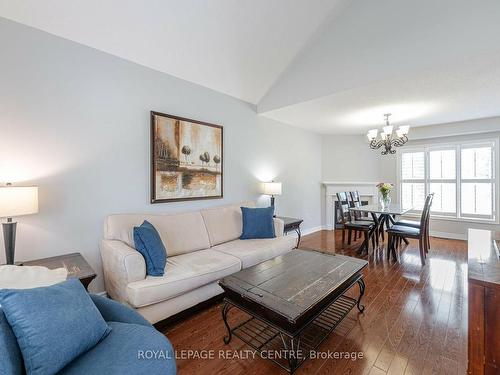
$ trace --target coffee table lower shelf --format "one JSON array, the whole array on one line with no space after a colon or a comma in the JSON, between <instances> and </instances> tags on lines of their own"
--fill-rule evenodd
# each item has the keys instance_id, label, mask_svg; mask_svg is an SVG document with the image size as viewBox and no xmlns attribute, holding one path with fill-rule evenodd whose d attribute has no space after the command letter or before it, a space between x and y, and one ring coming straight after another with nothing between
<instances>
[{"instance_id":1,"label":"coffee table lower shelf","mask_svg":"<svg viewBox=\"0 0 500 375\"><path fill-rule=\"evenodd\" d=\"M227 345L231 340L232 334L260 353L262 357L270 360L288 372L293 373L329 335L342 321L355 306L362 312L365 307L359 304L364 291L364 284L362 278L358 281L362 294L358 300L342 295L325 308L319 315L302 328L298 334L293 336L266 320L256 316L250 311L225 297L222 315L228 331L228 336L224 337L224 341ZM252 316L231 329L227 322L227 314L234 306Z\"/></svg>"}]
</instances>

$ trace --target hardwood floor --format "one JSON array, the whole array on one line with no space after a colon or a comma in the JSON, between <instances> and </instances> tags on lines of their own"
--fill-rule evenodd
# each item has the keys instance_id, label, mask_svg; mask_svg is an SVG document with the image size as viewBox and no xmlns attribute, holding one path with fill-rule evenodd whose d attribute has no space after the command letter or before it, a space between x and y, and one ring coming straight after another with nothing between
<instances>
[{"instance_id":1,"label":"hardwood floor","mask_svg":"<svg viewBox=\"0 0 500 375\"><path fill-rule=\"evenodd\" d=\"M330 352L363 352L363 359L309 359L298 370L296 374L465 374L467 363L467 270L465 241L431 238L431 249L425 266L421 268L417 242L411 239L409 245L400 249L399 262L386 260L384 247L362 258L369 259L369 265L365 271L366 291L363 302L367 308L362 315L354 309L317 350L326 354ZM268 360L262 359L257 355L253 358L249 347L244 345L238 338L233 338L229 345L224 345L223 337L226 333L221 316L221 304L218 303L164 330L177 352L178 374L287 374ZM360 241L342 249L339 232L321 231L302 237L301 248L340 253L352 256L358 256L355 251ZM233 309L229 315L231 326L244 319L245 314ZM214 356L214 359L199 359L200 355ZM248 358L234 358L239 355ZM358 294L355 288L353 296Z\"/></svg>"}]
</instances>

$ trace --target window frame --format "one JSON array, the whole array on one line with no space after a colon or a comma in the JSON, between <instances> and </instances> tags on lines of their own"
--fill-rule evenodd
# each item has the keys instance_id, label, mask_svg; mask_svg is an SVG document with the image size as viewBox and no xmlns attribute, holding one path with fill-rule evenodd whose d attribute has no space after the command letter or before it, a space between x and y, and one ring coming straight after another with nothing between
<instances>
[{"instance_id":1,"label":"window frame","mask_svg":"<svg viewBox=\"0 0 500 375\"><path fill-rule=\"evenodd\" d=\"M431 183L455 183L455 213L450 213L431 211L431 218L453 221L468 222L475 222L493 224L499 224L499 219L500 206L499 197L497 193L499 170L499 138L488 138L468 141L458 141L446 143L431 143L406 147L402 152L397 154L397 189L400 202L402 202L402 183L424 183L424 195L428 194ZM462 183L475 183L491 183L492 195L492 215L463 214L461 202L461 187ZM461 173L462 167L461 163L462 149L480 147L486 147L491 147L492 157L492 175L490 179L462 179ZM445 150L455 150L455 179L430 179L430 151L443 151ZM424 152L424 179L402 179L402 153ZM420 216L420 210L412 210L406 215L411 216Z\"/></svg>"}]
</instances>

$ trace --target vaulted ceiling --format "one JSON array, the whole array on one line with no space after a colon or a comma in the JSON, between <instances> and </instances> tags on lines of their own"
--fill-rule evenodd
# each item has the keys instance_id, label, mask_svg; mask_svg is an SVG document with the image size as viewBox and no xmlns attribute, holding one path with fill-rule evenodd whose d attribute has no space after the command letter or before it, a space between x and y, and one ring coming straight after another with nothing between
<instances>
[{"instance_id":1,"label":"vaulted ceiling","mask_svg":"<svg viewBox=\"0 0 500 375\"><path fill-rule=\"evenodd\" d=\"M384 112L392 112L395 125L404 123L419 126L500 115L500 2L496 0L376 0L208 0L149 0L145 1L123 0L0 0L0 16L31 26L221 92L255 104L259 113L282 122L323 133L360 134L382 122Z\"/></svg>"}]
</instances>

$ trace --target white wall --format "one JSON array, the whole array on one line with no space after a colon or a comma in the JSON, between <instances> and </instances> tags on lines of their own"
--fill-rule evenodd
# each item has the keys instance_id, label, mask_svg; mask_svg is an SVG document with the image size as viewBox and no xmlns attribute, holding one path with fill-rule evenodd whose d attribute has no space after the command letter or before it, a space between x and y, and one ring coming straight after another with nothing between
<instances>
[{"instance_id":1,"label":"white wall","mask_svg":"<svg viewBox=\"0 0 500 375\"><path fill-rule=\"evenodd\" d=\"M372 181L395 182L395 175L392 169L392 161L396 159L393 155L384 156L380 154L381 149L377 151L370 149L366 136L352 135L328 135L322 137L322 155L323 159L322 168L322 177L323 181L348 182L363 182Z\"/></svg>"},{"instance_id":2,"label":"white wall","mask_svg":"<svg viewBox=\"0 0 500 375\"><path fill-rule=\"evenodd\" d=\"M0 18L0 44L3 48L0 63L0 181L39 185L40 214L19 218L16 254L16 260L26 260L80 251L99 274L91 289L102 292L103 286L98 244L105 216L112 213L141 212L177 212L253 199L265 204L257 189L259 180L274 179L283 183L283 195L276 200L278 214L304 218L304 229L320 227L321 139L319 135L285 125L256 115L255 108L239 100L57 37ZM153 110L224 125L224 199L150 205L149 200L149 110ZM0 264L5 261L3 249L0 253Z\"/></svg>"}]
</instances>

